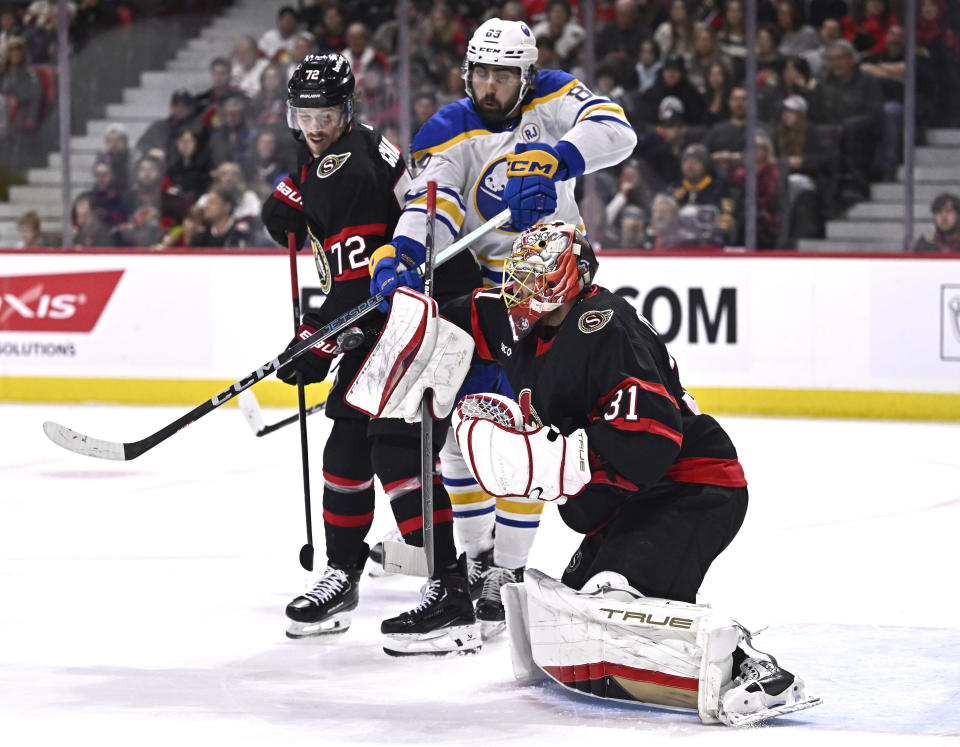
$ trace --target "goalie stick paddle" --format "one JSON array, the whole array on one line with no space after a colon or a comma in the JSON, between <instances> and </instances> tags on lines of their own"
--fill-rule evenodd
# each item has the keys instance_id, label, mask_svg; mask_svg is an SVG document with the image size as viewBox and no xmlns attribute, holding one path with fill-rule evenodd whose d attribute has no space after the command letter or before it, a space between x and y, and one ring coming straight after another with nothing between
<instances>
[{"instance_id":1,"label":"goalie stick paddle","mask_svg":"<svg viewBox=\"0 0 960 747\"><path fill-rule=\"evenodd\" d=\"M129 461L142 455L182 429L203 417L273 373L283 365L304 353L317 343L330 337L373 310L385 299L378 293L329 323L305 339L283 351L233 384L154 433L140 440L131 442L117 442L94 438L49 420L43 423L43 431L48 438L60 447L84 456L119 461ZM435 263L436 267L450 259L480 237L504 224L510 217L510 209L505 209L439 253Z\"/></svg>"},{"instance_id":2,"label":"goalie stick paddle","mask_svg":"<svg viewBox=\"0 0 960 747\"><path fill-rule=\"evenodd\" d=\"M263 412L253 391L248 389L241 393L237 398L238 407L256 437L263 437L299 420L299 413L290 416L271 424L267 424L264 419ZM325 409L326 401L322 401L304 410L304 415L309 416Z\"/></svg>"}]
</instances>

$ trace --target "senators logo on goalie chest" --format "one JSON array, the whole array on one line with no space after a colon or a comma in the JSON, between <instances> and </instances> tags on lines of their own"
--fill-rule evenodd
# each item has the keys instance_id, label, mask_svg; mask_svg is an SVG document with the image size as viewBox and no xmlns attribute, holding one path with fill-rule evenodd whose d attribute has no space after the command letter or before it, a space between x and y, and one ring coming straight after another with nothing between
<instances>
[{"instance_id":1,"label":"senators logo on goalie chest","mask_svg":"<svg viewBox=\"0 0 960 747\"><path fill-rule=\"evenodd\" d=\"M326 155L319 163L317 169L317 176L322 179L328 177L346 163L352 153L348 153Z\"/></svg>"},{"instance_id":2,"label":"senators logo on goalie chest","mask_svg":"<svg viewBox=\"0 0 960 747\"><path fill-rule=\"evenodd\" d=\"M611 319L613 314L613 310L604 310L600 311L592 310L582 314L578 322L578 327L583 333L588 334L602 329Z\"/></svg>"}]
</instances>

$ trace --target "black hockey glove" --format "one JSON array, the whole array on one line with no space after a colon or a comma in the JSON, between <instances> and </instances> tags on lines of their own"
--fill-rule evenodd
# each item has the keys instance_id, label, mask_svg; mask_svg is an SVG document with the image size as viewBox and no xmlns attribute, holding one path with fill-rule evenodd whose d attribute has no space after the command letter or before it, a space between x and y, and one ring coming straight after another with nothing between
<instances>
[{"instance_id":1,"label":"black hockey glove","mask_svg":"<svg viewBox=\"0 0 960 747\"><path fill-rule=\"evenodd\" d=\"M303 376L303 384L309 384L321 382L326 378L332 362L342 350L335 340L327 339L318 343L295 359L280 367L277 372L277 378L292 386L297 384L296 375L299 371ZM289 349L318 330L321 325L316 323L308 314L301 325L296 336L287 347Z\"/></svg>"},{"instance_id":2,"label":"black hockey glove","mask_svg":"<svg viewBox=\"0 0 960 747\"><path fill-rule=\"evenodd\" d=\"M294 207L286 201L279 199L275 193L264 202L261 217L263 223L271 237L281 246L287 247L287 232L293 232L296 237L296 246L298 250L302 247L306 238L306 221L303 211Z\"/></svg>"}]
</instances>

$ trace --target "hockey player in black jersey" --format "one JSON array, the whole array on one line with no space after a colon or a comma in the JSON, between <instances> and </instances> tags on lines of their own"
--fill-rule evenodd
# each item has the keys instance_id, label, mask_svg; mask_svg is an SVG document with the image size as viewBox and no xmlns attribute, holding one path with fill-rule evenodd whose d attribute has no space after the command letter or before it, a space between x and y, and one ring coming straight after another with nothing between
<instances>
[{"instance_id":1,"label":"hockey player in black jersey","mask_svg":"<svg viewBox=\"0 0 960 747\"><path fill-rule=\"evenodd\" d=\"M282 181L264 204L263 221L274 240L286 246L288 232L295 233L300 248L308 238L315 257L321 288L327 295L319 310L306 312L297 338L301 339L369 297L368 261L371 252L391 238L409 179L400 151L376 130L356 120L354 108L355 81L347 59L338 54L310 55L294 71L288 86L288 124L299 143L299 169ZM342 355L324 413L334 421L323 451L323 513L327 566L315 587L287 605L288 636L295 638L345 631L358 600L357 586L370 549L364 541L374 515L374 475L382 482L405 542L421 547L423 543L420 473L420 428L395 419L371 420L344 403L343 394L383 325L384 316L376 311L360 319L351 336L355 346L341 351L342 338L323 342L278 371L278 377L293 385L301 372L305 384L324 380L335 357ZM442 484L436 483L434 489L435 564L442 586L428 618L385 644L386 653L420 653L415 638L430 633L430 653L474 649L481 643L465 578L464 561L457 561L453 537L451 504ZM479 269L468 254L438 270L444 287L460 294L479 285ZM437 428L441 444L446 429Z\"/></svg>"},{"instance_id":2,"label":"hockey player in black jersey","mask_svg":"<svg viewBox=\"0 0 960 747\"><path fill-rule=\"evenodd\" d=\"M479 357L502 365L518 402L496 394L467 395L455 408L452 427L471 471L485 492L518 500L555 502L566 525L585 536L559 582L531 568L522 583L505 586L508 624L516 672L544 672L567 687L603 697L697 708L703 719L738 725L815 705L819 700L805 695L802 680L777 666L775 659L746 650L751 635L738 624L696 604L696 594L711 563L738 533L747 509L747 484L732 441L714 418L701 412L681 383L677 366L653 326L620 296L592 283L599 264L589 243L572 224L540 224L519 235L505 266L505 283L499 288L479 290L445 305L444 316L472 336ZM383 338L392 333L395 315L415 316L420 294L407 288L397 292ZM370 355L373 359L387 349L379 342Z\"/></svg>"}]
</instances>

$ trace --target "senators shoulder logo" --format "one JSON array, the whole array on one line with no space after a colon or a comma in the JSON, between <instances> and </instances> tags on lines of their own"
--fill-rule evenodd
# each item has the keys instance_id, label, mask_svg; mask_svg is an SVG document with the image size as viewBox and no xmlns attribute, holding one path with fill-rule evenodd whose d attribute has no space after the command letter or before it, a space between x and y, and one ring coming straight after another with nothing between
<instances>
[{"instance_id":1,"label":"senators shoulder logo","mask_svg":"<svg viewBox=\"0 0 960 747\"><path fill-rule=\"evenodd\" d=\"M324 157L319 163L317 170L317 176L320 178L325 178L329 176L341 167L347 161L351 154L350 152L341 154L331 154Z\"/></svg>"},{"instance_id":2,"label":"senators shoulder logo","mask_svg":"<svg viewBox=\"0 0 960 747\"><path fill-rule=\"evenodd\" d=\"M606 310L600 311L592 310L582 314L578 322L578 327L583 333L588 334L597 331L605 326L613 316L613 310Z\"/></svg>"}]
</instances>

